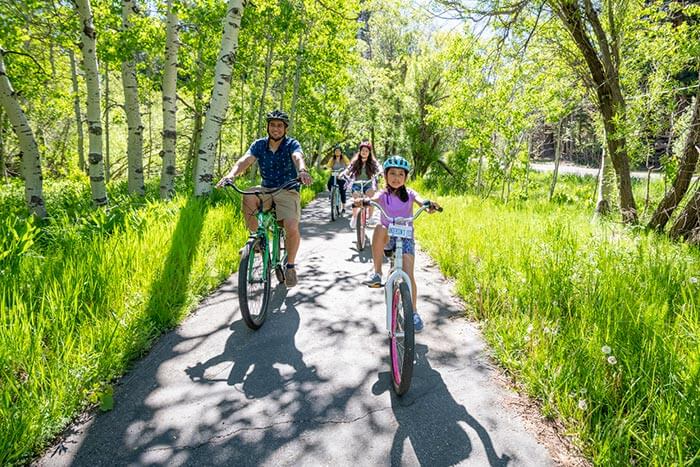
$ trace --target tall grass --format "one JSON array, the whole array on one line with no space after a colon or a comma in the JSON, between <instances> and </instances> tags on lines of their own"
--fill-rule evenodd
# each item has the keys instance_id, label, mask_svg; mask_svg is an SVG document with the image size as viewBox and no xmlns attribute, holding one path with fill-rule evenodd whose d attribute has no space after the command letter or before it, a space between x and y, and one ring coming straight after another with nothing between
<instances>
[{"instance_id":1,"label":"tall grass","mask_svg":"<svg viewBox=\"0 0 700 467\"><path fill-rule=\"evenodd\" d=\"M498 361L510 372L526 392L540 400L544 415L561 419L584 451L597 465L699 465L700 456L700 252L685 245L672 243L660 236L625 230L612 223L591 223L592 203L575 202L582 183L570 181L564 188L565 202L551 203L534 200L507 204L470 196L447 196L439 198L446 212L418 222L417 232L422 244L446 274L455 278L458 291L468 304L468 314L482 323L483 331Z\"/></svg>"},{"instance_id":2,"label":"tall grass","mask_svg":"<svg viewBox=\"0 0 700 467\"><path fill-rule=\"evenodd\" d=\"M5 189L0 195L3 201L0 230L0 465L24 462L44 445L87 405L96 403L106 410L111 407L111 381L126 371L133 359L143 354L158 335L177 324L199 301L237 268L238 250L248 236L240 215L240 197L217 194L210 200L182 197L164 203L156 199L133 200L124 194L122 186L114 187L110 195L112 206L109 211L92 209L86 187L68 183L47 188L47 204L53 217L41 224L24 217L20 190ZM307 201L323 186L322 180L301 196Z\"/></svg>"}]
</instances>

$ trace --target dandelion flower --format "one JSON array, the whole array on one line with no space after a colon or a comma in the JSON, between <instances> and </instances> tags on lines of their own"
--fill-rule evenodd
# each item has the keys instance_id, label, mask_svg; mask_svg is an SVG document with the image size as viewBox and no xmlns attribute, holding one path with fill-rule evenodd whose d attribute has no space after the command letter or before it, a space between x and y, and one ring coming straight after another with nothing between
<instances>
[{"instance_id":1,"label":"dandelion flower","mask_svg":"<svg viewBox=\"0 0 700 467\"><path fill-rule=\"evenodd\" d=\"M578 404L578 408L583 411L587 410L587 403L585 399L579 399Z\"/></svg>"},{"instance_id":2,"label":"dandelion flower","mask_svg":"<svg viewBox=\"0 0 700 467\"><path fill-rule=\"evenodd\" d=\"M530 334L533 330L533 326L534 325L530 324L527 329L527 334Z\"/></svg>"},{"instance_id":3,"label":"dandelion flower","mask_svg":"<svg viewBox=\"0 0 700 467\"><path fill-rule=\"evenodd\" d=\"M690 277L690 279L689 279L692 284L697 284L698 282L698 278L696 277Z\"/></svg>"},{"instance_id":4,"label":"dandelion flower","mask_svg":"<svg viewBox=\"0 0 700 467\"><path fill-rule=\"evenodd\" d=\"M610 346L604 345L601 350L602 350L603 353L607 355L610 355L612 350Z\"/></svg>"},{"instance_id":5,"label":"dandelion flower","mask_svg":"<svg viewBox=\"0 0 700 467\"><path fill-rule=\"evenodd\" d=\"M614 355L610 355L607 359L607 362L611 365L615 365L617 362L617 360L615 356Z\"/></svg>"}]
</instances>

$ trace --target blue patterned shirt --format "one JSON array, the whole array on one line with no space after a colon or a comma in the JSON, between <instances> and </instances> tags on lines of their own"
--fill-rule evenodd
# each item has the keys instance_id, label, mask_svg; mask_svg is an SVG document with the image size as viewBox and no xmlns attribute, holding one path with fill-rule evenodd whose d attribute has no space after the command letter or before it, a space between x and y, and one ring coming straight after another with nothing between
<instances>
[{"instance_id":1,"label":"blue patterned shirt","mask_svg":"<svg viewBox=\"0 0 700 467\"><path fill-rule=\"evenodd\" d=\"M272 152L269 147L269 137L260 138L252 143L248 152L257 158L262 178L262 186L268 188L276 188L297 177L297 170L292 158L294 152L302 152L301 146L299 142L293 138L285 136L276 152Z\"/></svg>"}]
</instances>

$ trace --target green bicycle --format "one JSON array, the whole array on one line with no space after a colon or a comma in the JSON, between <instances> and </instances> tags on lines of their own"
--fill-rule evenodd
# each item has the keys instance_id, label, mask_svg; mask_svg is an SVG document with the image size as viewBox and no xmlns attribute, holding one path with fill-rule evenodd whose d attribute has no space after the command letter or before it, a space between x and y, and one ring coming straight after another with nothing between
<instances>
[{"instance_id":1,"label":"green bicycle","mask_svg":"<svg viewBox=\"0 0 700 467\"><path fill-rule=\"evenodd\" d=\"M262 195L273 195L285 189L291 189L298 185L299 181L294 179L275 189L267 191L258 189L250 191L241 190L233 182L225 183L242 195L255 195L261 200L260 207L257 213L258 228L256 232L251 234L241 251L238 280L238 292L240 309L244 321L249 328L255 330L259 329L265 321L270 300L271 292L271 272L273 268L277 279L281 283L285 283L285 277L287 257L285 245L285 232L276 219L274 201L270 210L263 210Z\"/></svg>"}]
</instances>

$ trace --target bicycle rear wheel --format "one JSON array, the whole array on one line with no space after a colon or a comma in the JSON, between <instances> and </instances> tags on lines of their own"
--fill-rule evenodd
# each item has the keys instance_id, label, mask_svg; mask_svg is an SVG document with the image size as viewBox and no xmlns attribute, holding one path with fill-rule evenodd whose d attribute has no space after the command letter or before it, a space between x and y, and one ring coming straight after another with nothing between
<instances>
[{"instance_id":1,"label":"bicycle rear wheel","mask_svg":"<svg viewBox=\"0 0 700 467\"><path fill-rule=\"evenodd\" d=\"M358 250L360 251L364 250L366 242L365 234L366 218L366 208L362 207L358 213L356 220L357 244Z\"/></svg>"},{"instance_id":2,"label":"bicycle rear wheel","mask_svg":"<svg viewBox=\"0 0 700 467\"><path fill-rule=\"evenodd\" d=\"M392 381L394 390L399 397L406 393L410 387L413 371L414 349L414 327L413 318L414 310L408 285L403 281L394 281L391 308L390 353Z\"/></svg>"},{"instance_id":3,"label":"bicycle rear wheel","mask_svg":"<svg viewBox=\"0 0 700 467\"><path fill-rule=\"evenodd\" d=\"M240 260L238 282L238 288L239 302L242 316L247 326L254 330L260 328L265 321L270 297L270 259L264 239L257 237L249 240L245 246Z\"/></svg>"}]
</instances>

